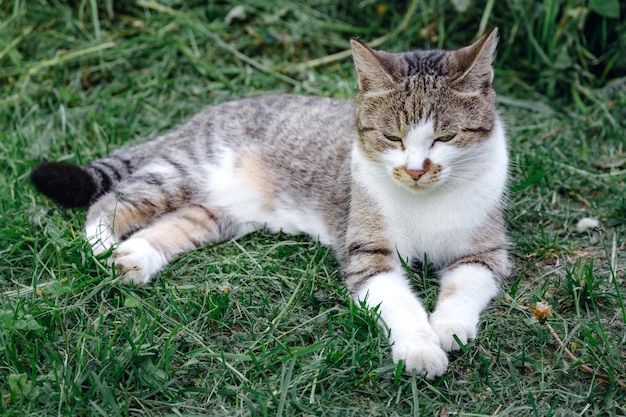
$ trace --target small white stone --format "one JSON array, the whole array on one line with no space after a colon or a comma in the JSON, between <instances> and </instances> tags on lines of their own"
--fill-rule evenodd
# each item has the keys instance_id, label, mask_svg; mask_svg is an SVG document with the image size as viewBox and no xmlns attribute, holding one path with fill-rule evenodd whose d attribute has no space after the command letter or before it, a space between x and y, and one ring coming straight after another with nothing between
<instances>
[{"instance_id":1,"label":"small white stone","mask_svg":"<svg viewBox=\"0 0 626 417\"><path fill-rule=\"evenodd\" d=\"M600 227L600 223L598 219L589 217L585 217L585 218L580 219L576 225L576 229L579 233L583 233L589 230L593 230Z\"/></svg>"}]
</instances>

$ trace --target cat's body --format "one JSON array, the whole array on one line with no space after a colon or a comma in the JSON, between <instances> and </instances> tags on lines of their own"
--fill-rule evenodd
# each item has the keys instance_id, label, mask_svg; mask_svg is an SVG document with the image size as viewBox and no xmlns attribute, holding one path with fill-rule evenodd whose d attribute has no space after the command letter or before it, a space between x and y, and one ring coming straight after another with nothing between
<instances>
[{"instance_id":1,"label":"cat's body","mask_svg":"<svg viewBox=\"0 0 626 417\"><path fill-rule=\"evenodd\" d=\"M305 233L332 247L343 268L346 286L354 293L354 299L379 308L381 319L390 329L393 356L408 368L430 378L443 374L447 367L446 351L459 348L454 335L463 343L475 336L479 314L498 290L498 281L510 272L502 213L507 174L507 153L503 128L497 116L491 84L491 59L496 41L494 31L471 46L455 52L421 52L394 54L374 51L355 41L352 46L361 88L356 102L323 98L279 95L245 99L207 108L171 133L113 154L84 167L45 163L33 172L33 181L45 194L68 206L90 205L85 230L96 254L116 245L112 258L125 280L143 286L176 255L202 245L240 236L263 227L275 232ZM429 316L411 290L402 261L427 258L440 272L441 294L435 311Z\"/></svg>"}]
</instances>

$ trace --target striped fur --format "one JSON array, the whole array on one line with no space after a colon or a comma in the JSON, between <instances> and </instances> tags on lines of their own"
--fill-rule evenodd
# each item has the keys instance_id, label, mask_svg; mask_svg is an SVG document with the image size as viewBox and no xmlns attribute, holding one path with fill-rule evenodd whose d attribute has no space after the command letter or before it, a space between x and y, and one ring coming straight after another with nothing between
<instances>
[{"instance_id":1,"label":"striped fur","mask_svg":"<svg viewBox=\"0 0 626 417\"><path fill-rule=\"evenodd\" d=\"M448 365L446 351L460 348L455 337L463 343L476 336L479 315L498 290L498 284L510 271L503 218L503 195L507 178L507 155L504 131L495 108L491 62L496 44L495 30L471 46L455 51L419 51L396 54L373 50L355 40L352 45L360 89L355 102L323 98L279 95L244 99L207 108L170 133L117 152L83 167L52 163L42 165L32 173L33 183L44 193L65 206L89 206L85 230L96 254L115 247L111 258L124 280L140 286L147 283L178 254L214 242L235 238L263 227L276 232L305 233L333 248L343 267L346 286L353 292L355 301L378 308L381 324L389 327L393 359L431 379L444 373ZM413 292L402 262L425 257L440 271L441 293L435 310L429 315Z\"/></svg>"}]
</instances>

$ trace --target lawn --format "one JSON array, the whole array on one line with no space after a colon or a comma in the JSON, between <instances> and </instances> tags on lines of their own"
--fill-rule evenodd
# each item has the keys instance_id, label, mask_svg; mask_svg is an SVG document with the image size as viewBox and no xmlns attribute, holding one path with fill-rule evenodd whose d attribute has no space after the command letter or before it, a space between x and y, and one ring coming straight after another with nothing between
<instances>
[{"instance_id":1,"label":"lawn","mask_svg":"<svg viewBox=\"0 0 626 417\"><path fill-rule=\"evenodd\" d=\"M626 7L616 0L530 1L354 1L254 0L241 3L169 0L103 1L0 1L0 410L2 416L296 416L626 416L626 55ZM347 51L352 36L388 50L462 47L496 24L501 30L495 82L501 113L508 127L511 159L508 217L515 271L482 318L480 337L452 355L448 373L432 382L406 372L393 364L384 331L376 325L374 314L352 304L331 251L305 238L259 232L245 238L199 249L177 259L148 286L140 289L114 283L116 276L103 259L93 257L83 235L84 210L64 210L37 193L29 182L30 169L44 161L88 162L126 144L166 131L205 106L238 97L280 92L350 98L356 93L354 69ZM413 276L415 289L430 308L437 297L437 279L427 270ZM548 318L536 317L535 306L543 300L552 307ZM576 226L585 218L598 219L599 225L584 229Z\"/></svg>"}]
</instances>

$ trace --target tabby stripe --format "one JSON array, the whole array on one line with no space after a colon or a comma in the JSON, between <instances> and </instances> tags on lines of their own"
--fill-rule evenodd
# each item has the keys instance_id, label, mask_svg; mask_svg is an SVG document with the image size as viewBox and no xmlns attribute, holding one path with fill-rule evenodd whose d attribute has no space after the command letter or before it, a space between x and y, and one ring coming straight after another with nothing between
<instances>
[{"instance_id":1,"label":"tabby stripe","mask_svg":"<svg viewBox=\"0 0 626 417\"><path fill-rule=\"evenodd\" d=\"M442 76L446 74L442 65L441 66L441 61L445 58L445 54L439 51L422 51L417 52L400 55L407 65L408 73L407 75L411 76L416 74Z\"/></svg>"},{"instance_id":2,"label":"tabby stripe","mask_svg":"<svg viewBox=\"0 0 626 417\"><path fill-rule=\"evenodd\" d=\"M91 167L97 174L99 180L99 189L97 193L98 194L103 191L107 191L111 188L112 182L112 181L108 173L102 168L95 166L91 165Z\"/></svg>"},{"instance_id":3,"label":"tabby stripe","mask_svg":"<svg viewBox=\"0 0 626 417\"><path fill-rule=\"evenodd\" d=\"M198 159L198 155L197 155L195 150L188 146L185 147L181 150L185 152L187 157L190 161L192 166L198 165L202 162Z\"/></svg>"},{"instance_id":4,"label":"tabby stripe","mask_svg":"<svg viewBox=\"0 0 626 417\"><path fill-rule=\"evenodd\" d=\"M349 246L348 251L348 255L365 254L373 254L378 255L387 256L391 255L391 251L387 248L381 247L368 247L364 245L358 243L354 243Z\"/></svg>"},{"instance_id":5,"label":"tabby stripe","mask_svg":"<svg viewBox=\"0 0 626 417\"><path fill-rule=\"evenodd\" d=\"M508 249L508 245L504 244L502 244L502 245L491 248L483 251L479 253L474 254L467 257L469 259L480 256L489 254L500 251L505 251ZM462 258L461 261L463 260Z\"/></svg>"},{"instance_id":6,"label":"tabby stripe","mask_svg":"<svg viewBox=\"0 0 626 417\"><path fill-rule=\"evenodd\" d=\"M204 225L204 221L202 219L198 219L190 215L185 214L185 215L180 216L181 219L186 221L191 224L197 226L202 226Z\"/></svg>"},{"instance_id":7,"label":"tabby stripe","mask_svg":"<svg viewBox=\"0 0 626 417\"><path fill-rule=\"evenodd\" d=\"M145 213L146 215L151 216L157 213L163 212L167 208L154 203L151 199L147 198L142 198L138 200L133 199L132 196L128 197L120 194L119 198L119 202L122 203L127 204L131 210L135 209Z\"/></svg>"},{"instance_id":8,"label":"tabby stripe","mask_svg":"<svg viewBox=\"0 0 626 417\"><path fill-rule=\"evenodd\" d=\"M207 219L215 223L216 219L213 213L208 210L204 209L203 210L206 217L205 219L199 219L189 214L185 214L181 215L181 219L185 220L191 224L202 228L206 228L206 221ZM201 207L199 206L193 206L196 207Z\"/></svg>"},{"instance_id":9,"label":"tabby stripe","mask_svg":"<svg viewBox=\"0 0 626 417\"><path fill-rule=\"evenodd\" d=\"M180 184L180 197L183 202L189 202L195 194L194 189L190 186L186 184L182 184L181 186Z\"/></svg>"},{"instance_id":10,"label":"tabby stripe","mask_svg":"<svg viewBox=\"0 0 626 417\"><path fill-rule=\"evenodd\" d=\"M196 207L200 209L204 212L207 217L207 218L216 223L217 223L217 219L218 220L215 214L211 210L204 206L199 204L195 204L191 206L194 207Z\"/></svg>"},{"instance_id":11,"label":"tabby stripe","mask_svg":"<svg viewBox=\"0 0 626 417\"><path fill-rule=\"evenodd\" d=\"M163 207L156 204L150 199L148 198L142 198L138 203L139 206L142 207L150 208L152 210L153 214L156 213L162 209Z\"/></svg>"},{"instance_id":12,"label":"tabby stripe","mask_svg":"<svg viewBox=\"0 0 626 417\"><path fill-rule=\"evenodd\" d=\"M391 268L386 268L372 271L370 268L360 270L351 272L344 272L344 278L352 280L353 278L363 275L357 280L360 284L364 282L375 276L380 274L392 272L394 270Z\"/></svg>"},{"instance_id":13,"label":"tabby stripe","mask_svg":"<svg viewBox=\"0 0 626 417\"><path fill-rule=\"evenodd\" d=\"M472 255L461 259L452 264L445 269L453 269L461 265L476 264L484 267L493 273L497 275L495 269L493 265L483 260L477 259L485 255L496 252L506 250L506 245L501 245L482 252L478 254Z\"/></svg>"},{"instance_id":14,"label":"tabby stripe","mask_svg":"<svg viewBox=\"0 0 626 417\"><path fill-rule=\"evenodd\" d=\"M505 252L508 248L508 245L506 244L502 244L500 245L484 251L480 253L483 254L491 253L504 250Z\"/></svg>"},{"instance_id":15,"label":"tabby stripe","mask_svg":"<svg viewBox=\"0 0 626 417\"><path fill-rule=\"evenodd\" d=\"M483 127L480 127L476 128L466 128L460 129L464 132L479 133L486 133L491 132L491 129L488 129Z\"/></svg>"},{"instance_id":16,"label":"tabby stripe","mask_svg":"<svg viewBox=\"0 0 626 417\"><path fill-rule=\"evenodd\" d=\"M110 155L105 159L112 159L117 161L122 164L125 170L124 174L128 174L132 171L132 167L130 161L131 160L124 159L120 156L113 154L114 155Z\"/></svg>"},{"instance_id":17,"label":"tabby stripe","mask_svg":"<svg viewBox=\"0 0 626 417\"><path fill-rule=\"evenodd\" d=\"M146 183L151 185L155 185L162 188L164 184L164 181L162 176L158 174L154 173L148 173L138 177L138 179Z\"/></svg>"},{"instance_id":18,"label":"tabby stripe","mask_svg":"<svg viewBox=\"0 0 626 417\"><path fill-rule=\"evenodd\" d=\"M103 167L113 173L114 178L115 176L115 181L119 181L122 177L122 175L119 171L117 166L111 164L103 161L98 161L94 162L94 165L98 165Z\"/></svg>"},{"instance_id":19,"label":"tabby stripe","mask_svg":"<svg viewBox=\"0 0 626 417\"><path fill-rule=\"evenodd\" d=\"M166 156L162 156L163 160L174 167L181 176L187 177L189 176L187 168L182 164L174 160L169 156L165 155Z\"/></svg>"},{"instance_id":20,"label":"tabby stripe","mask_svg":"<svg viewBox=\"0 0 626 417\"><path fill-rule=\"evenodd\" d=\"M119 160L124 166L126 170L127 174L128 173L132 172L133 168L130 160L124 159L120 157L114 156L110 156L111 158L115 158Z\"/></svg>"},{"instance_id":21,"label":"tabby stripe","mask_svg":"<svg viewBox=\"0 0 626 417\"><path fill-rule=\"evenodd\" d=\"M491 272L495 274L495 272L492 266L486 262L482 261L474 260L469 260L466 262L462 262L458 265L466 265L473 264L482 266L489 270Z\"/></svg>"}]
</instances>

